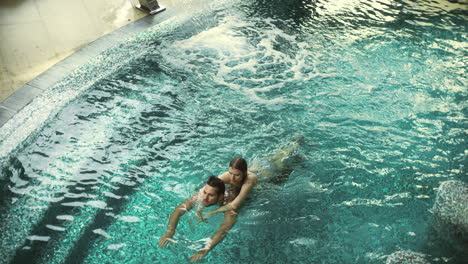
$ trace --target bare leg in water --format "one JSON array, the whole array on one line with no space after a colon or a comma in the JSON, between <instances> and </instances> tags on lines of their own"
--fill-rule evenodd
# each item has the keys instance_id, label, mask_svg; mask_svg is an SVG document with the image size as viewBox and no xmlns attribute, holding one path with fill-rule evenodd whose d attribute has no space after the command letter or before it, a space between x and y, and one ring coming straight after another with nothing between
<instances>
[{"instance_id":1,"label":"bare leg in water","mask_svg":"<svg viewBox=\"0 0 468 264\"><path fill-rule=\"evenodd\" d=\"M274 181L272 182L280 181L286 179L293 170L293 166L299 162L300 156L296 154L297 149L303 141L303 137L298 135L296 141L292 142L281 147L276 151L273 157L261 159L254 161L252 165L250 166L250 170L258 175L260 182L261 180Z\"/></svg>"}]
</instances>

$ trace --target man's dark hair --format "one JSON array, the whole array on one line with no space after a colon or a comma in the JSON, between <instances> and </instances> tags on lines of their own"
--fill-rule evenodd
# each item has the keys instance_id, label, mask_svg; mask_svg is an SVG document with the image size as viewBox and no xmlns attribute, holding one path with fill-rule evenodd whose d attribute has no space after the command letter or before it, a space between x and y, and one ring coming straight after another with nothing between
<instances>
[{"instance_id":1,"label":"man's dark hair","mask_svg":"<svg viewBox=\"0 0 468 264\"><path fill-rule=\"evenodd\" d=\"M219 195L224 194L225 190L225 185L223 181L219 178L213 175L208 179L207 183L208 185L217 189L218 196Z\"/></svg>"}]
</instances>

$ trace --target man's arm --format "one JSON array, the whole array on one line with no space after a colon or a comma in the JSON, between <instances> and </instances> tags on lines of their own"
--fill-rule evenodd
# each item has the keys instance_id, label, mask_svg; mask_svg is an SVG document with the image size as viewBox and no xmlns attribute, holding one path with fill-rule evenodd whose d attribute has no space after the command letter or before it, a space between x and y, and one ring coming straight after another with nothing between
<instances>
[{"instance_id":1,"label":"man's arm","mask_svg":"<svg viewBox=\"0 0 468 264\"><path fill-rule=\"evenodd\" d=\"M197 261L207 255L209 251L211 251L217 244L221 242L228 233L235 223L237 218L237 213L234 211L228 211L224 213L224 219L217 232L212 236L210 241L206 244L204 249L195 254L191 257L191 262L193 262Z\"/></svg>"},{"instance_id":2,"label":"man's arm","mask_svg":"<svg viewBox=\"0 0 468 264\"><path fill-rule=\"evenodd\" d=\"M158 244L160 248L166 246L175 233L176 228L178 224L180 217L188 211L192 209L194 206L196 202L197 194L195 194L195 195L188 199L183 202L176 207L170 216L169 220L168 227L166 234L162 236Z\"/></svg>"}]
</instances>

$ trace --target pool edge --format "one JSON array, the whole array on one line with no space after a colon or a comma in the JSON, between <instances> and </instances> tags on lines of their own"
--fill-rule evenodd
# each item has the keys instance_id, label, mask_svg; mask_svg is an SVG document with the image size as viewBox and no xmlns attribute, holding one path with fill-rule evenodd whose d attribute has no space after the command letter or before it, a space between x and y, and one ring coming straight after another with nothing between
<instances>
[{"instance_id":1,"label":"pool edge","mask_svg":"<svg viewBox=\"0 0 468 264\"><path fill-rule=\"evenodd\" d=\"M150 28L161 23L175 15L169 9L156 15L148 15L143 17L117 29L89 43L65 58L61 60L49 68L44 72L34 78L18 89L11 95L2 102L0 102L0 129L8 123L13 117L19 113L36 98L41 95L47 90L55 84L61 81L71 74L76 70L85 65L92 59L97 57L105 51Z\"/></svg>"}]
</instances>

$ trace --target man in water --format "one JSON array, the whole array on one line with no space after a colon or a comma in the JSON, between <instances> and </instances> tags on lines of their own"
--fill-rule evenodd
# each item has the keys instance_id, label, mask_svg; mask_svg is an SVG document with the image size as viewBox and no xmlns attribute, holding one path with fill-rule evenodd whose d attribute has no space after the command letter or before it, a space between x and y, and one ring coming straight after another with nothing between
<instances>
[{"instance_id":1,"label":"man in water","mask_svg":"<svg viewBox=\"0 0 468 264\"><path fill-rule=\"evenodd\" d=\"M178 223L181 216L198 204L197 217L200 221L202 219L201 214L203 207L207 207L215 205L221 206L233 200L233 196L229 194L225 194L225 186L222 180L215 176L211 176L204 187L197 193L177 206L170 216L168 227L166 234L162 236L158 244L160 248L166 246L170 241L176 244L172 239ZM220 242L221 242L236 222L237 214L233 209L228 211L224 212L224 219L218 230L207 243L203 249L191 257L191 262L195 262L202 258Z\"/></svg>"}]
</instances>

